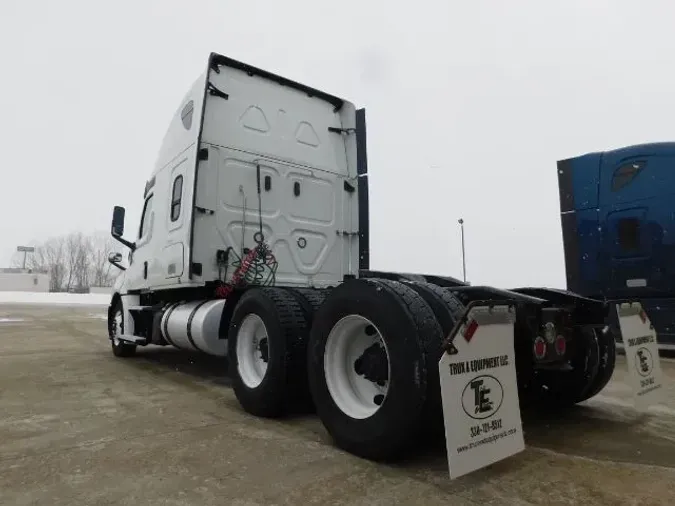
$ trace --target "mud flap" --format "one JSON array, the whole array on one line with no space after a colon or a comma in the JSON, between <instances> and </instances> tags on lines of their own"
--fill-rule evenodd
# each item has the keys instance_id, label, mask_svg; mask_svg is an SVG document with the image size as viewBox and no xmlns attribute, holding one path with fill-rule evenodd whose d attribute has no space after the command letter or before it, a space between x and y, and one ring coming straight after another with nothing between
<instances>
[{"instance_id":1,"label":"mud flap","mask_svg":"<svg viewBox=\"0 0 675 506\"><path fill-rule=\"evenodd\" d=\"M509 304L491 306L473 303L468 306L464 316L453 329L444 344L445 351L439 362L439 368L448 462L450 478L454 479L509 457L524 450L524 443L517 385L514 340L515 308Z\"/></svg>"},{"instance_id":2,"label":"mud flap","mask_svg":"<svg viewBox=\"0 0 675 506\"><path fill-rule=\"evenodd\" d=\"M658 346L656 333L646 313L639 302L617 304L617 310L629 376L630 385L633 391L635 409L645 411L651 405L657 404L662 401L663 391L663 385Z\"/></svg>"}]
</instances>

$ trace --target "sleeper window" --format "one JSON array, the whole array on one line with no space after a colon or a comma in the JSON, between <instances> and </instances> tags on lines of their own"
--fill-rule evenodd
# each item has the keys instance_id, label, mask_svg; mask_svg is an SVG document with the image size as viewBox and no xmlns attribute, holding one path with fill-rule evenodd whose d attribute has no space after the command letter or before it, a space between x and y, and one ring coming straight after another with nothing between
<instances>
[{"instance_id":1,"label":"sleeper window","mask_svg":"<svg viewBox=\"0 0 675 506\"><path fill-rule=\"evenodd\" d=\"M171 210L170 214L172 222L177 220L180 216L182 196L182 190L183 176L179 174L174 181L173 186L171 204Z\"/></svg>"},{"instance_id":2,"label":"sleeper window","mask_svg":"<svg viewBox=\"0 0 675 506\"><path fill-rule=\"evenodd\" d=\"M638 174L644 169L646 162L642 161L633 161L625 164L616 169L613 176L611 186L612 191L618 191L633 181Z\"/></svg>"}]
</instances>

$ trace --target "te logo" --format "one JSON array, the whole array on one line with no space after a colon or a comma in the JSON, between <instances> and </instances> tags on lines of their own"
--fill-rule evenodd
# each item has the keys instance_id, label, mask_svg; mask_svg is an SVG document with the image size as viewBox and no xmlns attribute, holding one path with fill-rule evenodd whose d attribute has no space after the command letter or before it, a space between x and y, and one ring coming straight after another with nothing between
<instances>
[{"instance_id":1,"label":"te logo","mask_svg":"<svg viewBox=\"0 0 675 506\"><path fill-rule=\"evenodd\" d=\"M636 352L635 362L636 368L638 372L641 376L648 376L652 372L653 364L653 358L651 353L646 347L640 347Z\"/></svg>"},{"instance_id":2,"label":"te logo","mask_svg":"<svg viewBox=\"0 0 675 506\"><path fill-rule=\"evenodd\" d=\"M468 382L463 391L462 398L462 402L463 408L467 415L475 419L484 419L493 415L500 409L503 399L503 388L501 384L495 377L487 375L483 375L474 378Z\"/></svg>"},{"instance_id":3,"label":"te logo","mask_svg":"<svg viewBox=\"0 0 675 506\"><path fill-rule=\"evenodd\" d=\"M484 379L477 379L469 383L474 393L474 414L480 414L492 411L493 406L493 402L489 399L490 389L484 385Z\"/></svg>"}]
</instances>

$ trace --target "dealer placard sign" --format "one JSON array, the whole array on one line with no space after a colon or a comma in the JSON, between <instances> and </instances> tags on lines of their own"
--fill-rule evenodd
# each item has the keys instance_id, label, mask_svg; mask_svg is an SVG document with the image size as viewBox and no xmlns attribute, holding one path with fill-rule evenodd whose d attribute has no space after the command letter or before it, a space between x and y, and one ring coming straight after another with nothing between
<instances>
[{"instance_id":1,"label":"dealer placard sign","mask_svg":"<svg viewBox=\"0 0 675 506\"><path fill-rule=\"evenodd\" d=\"M458 330L452 342L452 351L444 353L439 363L447 450L450 478L456 478L518 453L525 449L519 403L516 375L513 326L516 318L512 308L508 306L484 307L478 306L471 309L464 324Z\"/></svg>"},{"instance_id":2,"label":"dealer placard sign","mask_svg":"<svg viewBox=\"0 0 675 506\"><path fill-rule=\"evenodd\" d=\"M645 410L651 405L656 404L662 401L663 387L657 339L656 334L646 313L639 302L634 303L618 304L617 309L628 370L630 384L633 392L635 409Z\"/></svg>"}]
</instances>

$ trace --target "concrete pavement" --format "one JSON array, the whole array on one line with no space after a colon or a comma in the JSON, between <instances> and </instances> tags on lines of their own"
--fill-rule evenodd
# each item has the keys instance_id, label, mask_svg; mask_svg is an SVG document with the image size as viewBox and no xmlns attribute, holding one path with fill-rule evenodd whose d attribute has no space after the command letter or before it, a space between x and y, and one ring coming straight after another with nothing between
<instances>
[{"instance_id":1,"label":"concrete pavement","mask_svg":"<svg viewBox=\"0 0 675 506\"><path fill-rule=\"evenodd\" d=\"M668 379L668 401L645 415L631 409L630 391L624 382L625 362L621 355L613 381L598 397L572 410L562 418L525 415L526 450L519 455L450 483L443 446L395 467L361 460L334 447L318 419L312 415L277 421L257 419L242 412L229 386L225 362L166 348L140 349L137 358L115 359L105 335L104 308L0 305L0 504L7 505L225 505L418 505L633 504L642 506L675 503L675 361L661 362Z\"/></svg>"}]
</instances>

